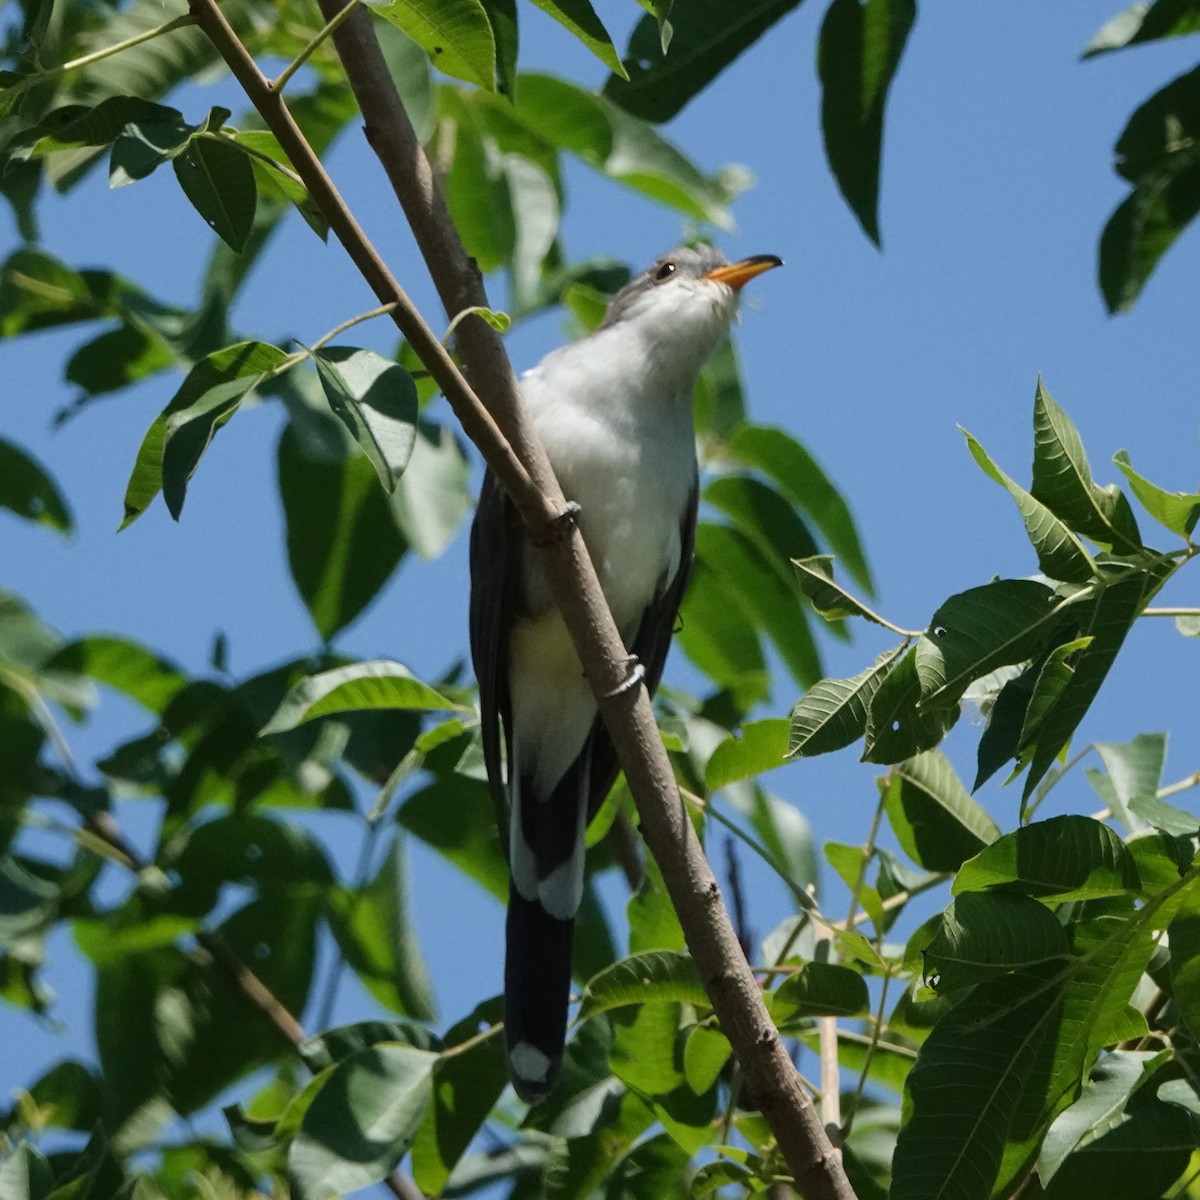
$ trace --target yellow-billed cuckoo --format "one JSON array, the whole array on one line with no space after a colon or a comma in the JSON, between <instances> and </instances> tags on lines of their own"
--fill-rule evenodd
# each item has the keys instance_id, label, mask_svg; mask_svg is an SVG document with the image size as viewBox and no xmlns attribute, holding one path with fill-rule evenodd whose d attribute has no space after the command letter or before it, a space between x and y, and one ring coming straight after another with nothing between
<instances>
[{"instance_id":1,"label":"yellow-billed cuckoo","mask_svg":"<svg viewBox=\"0 0 1200 1200\"><path fill-rule=\"evenodd\" d=\"M616 294L601 325L587 337L550 353L520 380L523 398L566 498L580 506L576 518L615 621L630 655L631 681L643 680L651 695L659 682L692 560L699 494L691 399L699 372L728 329L743 284L782 261L765 254L730 264L711 246L671 250ZM536 554L530 552L521 519L489 471L471 534L471 645L479 689L487 775L502 807L507 804L510 881L505 978L505 1024L510 1073L519 1096L533 1103L553 1087L563 1050L570 988L572 929L584 885L584 832L619 772L616 755Z\"/></svg>"}]
</instances>

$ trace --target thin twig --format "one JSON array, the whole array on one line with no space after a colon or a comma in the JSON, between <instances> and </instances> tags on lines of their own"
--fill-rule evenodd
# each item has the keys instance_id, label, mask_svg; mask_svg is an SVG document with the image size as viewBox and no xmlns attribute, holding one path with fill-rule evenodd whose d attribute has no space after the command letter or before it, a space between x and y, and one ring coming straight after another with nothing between
<instances>
[{"instance_id":1,"label":"thin twig","mask_svg":"<svg viewBox=\"0 0 1200 1200\"><path fill-rule=\"evenodd\" d=\"M350 0L339 13L326 23L323 27L305 46L292 62L269 85L274 92L281 92L291 78L309 58L353 12L360 0Z\"/></svg>"},{"instance_id":2,"label":"thin twig","mask_svg":"<svg viewBox=\"0 0 1200 1200\"><path fill-rule=\"evenodd\" d=\"M193 14L184 14L151 29L68 62L21 78L3 90L11 94L18 93L53 80L66 73L88 66L153 39L197 23Z\"/></svg>"}]
</instances>

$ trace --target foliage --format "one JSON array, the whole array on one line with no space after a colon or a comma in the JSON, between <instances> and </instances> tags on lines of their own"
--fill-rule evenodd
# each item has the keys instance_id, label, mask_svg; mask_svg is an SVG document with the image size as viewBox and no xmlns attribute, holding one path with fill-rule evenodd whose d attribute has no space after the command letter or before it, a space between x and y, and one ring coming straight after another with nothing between
<instances>
[{"instance_id":1,"label":"foliage","mask_svg":"<svg viewBox=\"0 0 1200 1200\"><path fill-rule=\"evenodd\" d=\"M26 1199L344 1194L404 1168L424 1193L467 1195L505 1181L515 1196L759 1194L787 1170L777 1143L741 1082L653 863L646 863L617 930L589 881L575 959L582 997L560 1087L528 1114L508 1094L494 997L444 1023L414 927L407 855L416 840L491 894L504 895L506 872L475 733L473 696L454 670L427 682L398 663L347 661L336 641L410 555L436 559L457 535L470 507L467 454L457 432L427 411L433 388L408 346L389 359L341 340L367 313L318 338L235 329L231 313L257 257L292 209L322 238L327 216L255 113L184 112L163 102L217 58L180 6L23 3L7 34L0 77L0 185L27 240L0 267L0 338L77 325L85 337L63 368L85 405L141 380L154 380L163 403L130 466L125 525L161 497L176 521L213 438L250 402L272 403L287 415L277 454L291 573L316 635L291 661L235 679L215 650L212 672L191 676L131 635L65 640L13 594L0 598L0 996L35 1017L54 1011L40 973L49 937L66 928L94 974L96 1066L64 1058L20 1090L3 1122L0 1193ZM967 433L968 453L1015 500L1040 574L993 580L946 598L923 631L904 631L868 607L872 576L847 503L795 436L750 419L733 344L725 344L700 378L695 407L705 477L696 566L677 639L707 691L663 695L659 714L683 793L709 843L725 828L782 879L793 906L751 954L773 1021L794 1046L814 1046L835 1018L847 1167L860 1197L1161 1195L1186 1174L1200 1138L1200 872L1196 818L1167 799L1163 734L1095 747L1101 766L1085 773L1105 813L1036 818L1048 795L1080 784L1067 748L1134 626L1163 585L1192 559L1200 496L1150 483L1121 452L1114 461L1169 548L1151 549L1123 491L1096 482L1074 423L1038 384L1031 486L1016 483ZM734 23L716 0L646 1L622 55L587 0L535 0L612 72L601 92L517 69L517 7L509 0L371 2L376 28L469 251L485 271L506 273L514 322L561 303L587 328L629 273L621 263L570 260L560 228L566 155L703 226L726 227L740 179L705 175L657 130L797 2L748 2ZM194 306L167 304L115 270L75 267L38 245L38 204L106 164L111 187L135 184L166 164L216 239ZM1118 142L1119 170L1133 187L1102 238L1099 278L1111 309L1132 305L1159 258L1200 207L1196 71L1147 100ZM839 188L876 243L885 100L917 11L911 0L831 0L817 47L826 151ZM822 911L809 827L758 778L784 760L840 750L858 740L882 772L874 828L863 846L826 845L825 860L854 896L844 920ZM286 95L306 139L321 154L356 115L339 63L310 5L239 0L221 7L259 61L306 61ZM18 445L0 440L0 504L12 515L70 535L72 511L53 477ZM120 693L144 714L145 730L79 772L62 725L92 710L99 687ZM837 635L856 617L893 629L901 642L849 679L825 679L811 610ZM1105 26L1089 54L1200 29L1195 0L1155 0ZM371 1019L304 1037L289 1014L322 1013L342 971L354 972L379 1009ZM987 712L970 792L938 747L966 703ZM631 811L620 784L591 830L593 873L616 870ZM1024 780L1018 819L1002 831L971 793L1007 765ZM361 862L335 863L306 814L340 812L362 832ZM132 802L154 813L150 852L136 853L115 823ZM775 662L804 690L788 721L770 713ZM895 934L936 888L947 906L898 943ZM221 1103L227 1134L191 1122ZM876 845L886 819L905 857Z\"/></svg>"}]
</instances>

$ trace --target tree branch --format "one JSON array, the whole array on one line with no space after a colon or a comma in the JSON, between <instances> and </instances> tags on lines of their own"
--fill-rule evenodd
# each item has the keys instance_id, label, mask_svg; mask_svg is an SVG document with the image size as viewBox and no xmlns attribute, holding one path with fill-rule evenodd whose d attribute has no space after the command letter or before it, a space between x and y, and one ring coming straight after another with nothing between
<instances>
[{"instance_id":1,"label":"tree branch","mask_svg":"<svg viewBox=\"0 0 1200 1200\"><path fill-rule=\"evenodd\" d=\"M382 303L395 303L394 318L517 507L541 551L552 589L610 732L639 811L644 836L661 869L706 992L802 1193L813 1200L852 1200L853 1192L764 1005L736 938L715 879L688 818L644 688L622 691L626 650L607 607L577 525L568 522L558 537L546 537L565 508L564 497L520 402L515 378L499 337L477 316L469 317L455 330L459 349L475 384L487 399L486 409L369 243L285 107L229 27L214 0L191 0L191 10L287 153L335 233ZM370 142L382 162L424 256L448 316L487 302L478 268L467 255L384 62L368 15L360 8L334 33L334 41L365 119ZM339 12L338 0L320 0L327 21Z\"/></svg>"}]
</instances>

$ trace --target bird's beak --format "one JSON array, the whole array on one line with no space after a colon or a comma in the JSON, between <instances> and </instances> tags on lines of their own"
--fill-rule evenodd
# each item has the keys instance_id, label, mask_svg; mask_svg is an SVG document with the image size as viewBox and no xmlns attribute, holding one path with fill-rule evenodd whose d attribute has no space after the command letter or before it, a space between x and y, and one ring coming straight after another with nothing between
<instances>
[{"instance_id":1,"label":"bird's beak","mask_svg":"<svg viewBox=\"0 0 1200 1200\"><path fill-rule=\"evenodd\" d=\"M723 265L707 273L703 278L724 284L737 292L753 278L769 270L783 265L783 260L776 255L755 255L731 264Z\"/></svg>"}]
</instances>

